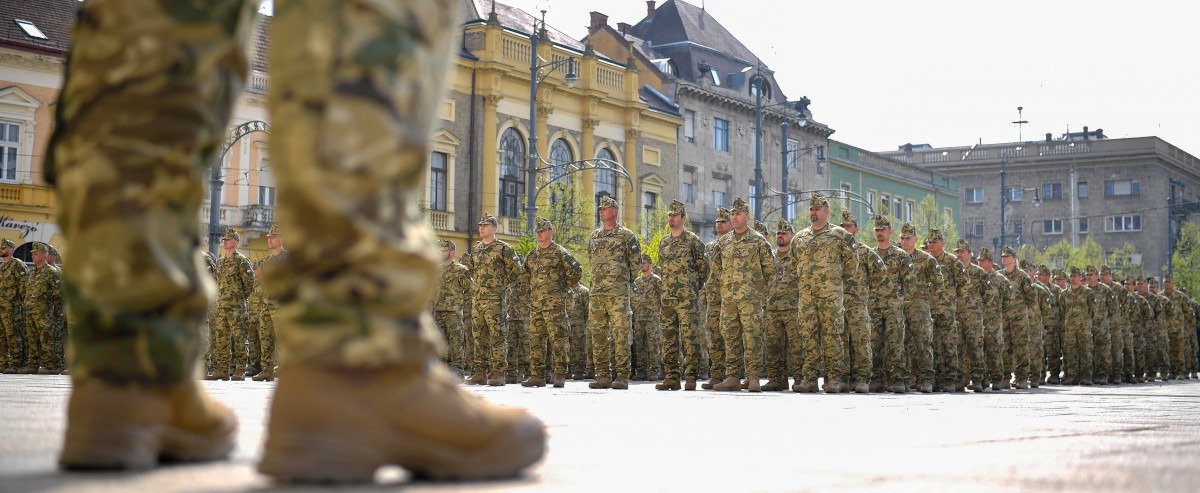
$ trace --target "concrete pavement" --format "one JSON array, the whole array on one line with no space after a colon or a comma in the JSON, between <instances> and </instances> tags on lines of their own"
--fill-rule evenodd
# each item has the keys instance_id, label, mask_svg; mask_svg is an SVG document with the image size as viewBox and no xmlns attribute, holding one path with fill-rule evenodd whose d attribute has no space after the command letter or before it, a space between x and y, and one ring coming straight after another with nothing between
<instances>
[{"instance_id":1,"label":"concrete pavement","mask_svg":"<svg viewBox=\"0 0 1200 493\"><path fill-rule=\"evenodd\" d=\"M669 491L1123 491L1200 491L1200 381L1113 386L1081 387L1044 386L1037 390L976 394L837 395L780 393L659 392L649 383L633 382L629 391L589 390L584 382L569 381L566 388L472 387L475 392L499 404L530 408L547 423L550 438L547 458L523 478L505 482L445 484L413 482L398 468L381 470L374 485L336 488L340 491L589 491L618 492ZM240 443L229 461L163 467L144 473L62 473L54 467L64 427L64 408L69 389L68 376L0 375L0 491L44 492L223 491L320 491L334 488L277 486L253 470L262 448L265 411L275 384L254 382L204 382L211 392L236 410L241 420Z\"/></svg>"}]
</instances>

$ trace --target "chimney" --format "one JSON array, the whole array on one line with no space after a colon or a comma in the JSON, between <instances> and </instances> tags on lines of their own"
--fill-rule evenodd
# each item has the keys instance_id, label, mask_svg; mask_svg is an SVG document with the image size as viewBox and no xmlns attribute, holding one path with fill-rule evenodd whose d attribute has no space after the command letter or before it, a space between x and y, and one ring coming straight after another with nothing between
<instances>
[{"instance_id":1,"label":"chimney","mask_svg":"<svg viewBox=\"0 0 1200 493\"><path fill-rule=\"evenodd\" d=\"M628 23L622 22L618 22L618 31L623 35L627 35L631 32L631 27Z\"/></svg>"},{"instance_id":2,"label":"chimney","mask_svg":"<svg viewBox=\"0 0 1200 493\"><path fill-rule=\"evenodd\" d=\"M1099 128L1095 131L1095 136L1097 140L1106 139L1107 137L1103 135L1103 130Z\"/></svg>"},{"instance_id":3,"label":"chimney","mask_svg":"<svg viewBox=\"0 0 1200 493\"><path fill-rule=\"evenodd\" d=\"M655 0L647 0L646 5L647 3L647 11L646 20L648 21L652 20L655 12L655 8L656 2Z\"/></svg>"},{"instance_id":4,"label":"chimney","mask_svg":"<svg viewBox=\"0 0 1200 493\"><path fill-rule=\"evenodd\" d=\"M1052 140L1052 134L1048 132L1045 135L1045 139L1046 143L1050 143Z\"/></svg>"},{"instance_id":5,"label":"chimney","mask_svg":"<svg viewBox=\"0 0 1200 493\"><path fill-rule=\"evenodd\" d=\"M1089 127L1084 125L1083 130L1083 140L1089 140Z\"/></svg>"},{"instance_id":6,"label":"chimney","mask_svg":"<svg viewBox=\"0 0 1200 493\"><path fill-rule=\"evenodd\" d=\"M593 30L606 26L607 22L608 16L599 12L593 11L590 14L591 21L590 24L590 29Z\"/></svg>"}]
</instances>

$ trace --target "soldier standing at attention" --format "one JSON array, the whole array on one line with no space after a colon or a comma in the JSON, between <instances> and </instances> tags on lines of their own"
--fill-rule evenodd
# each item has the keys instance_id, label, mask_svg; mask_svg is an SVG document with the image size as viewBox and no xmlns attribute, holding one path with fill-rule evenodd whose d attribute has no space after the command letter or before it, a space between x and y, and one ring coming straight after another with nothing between
<instances>
[{"instance_id":1,"label":"soldier standing at attention","mask_svg":"<svg viewBox=\"0 0 1200 493\"><path fill-rule=\"evenodd\" d=\"M213 329L212 351L214 371L208 380L244 380L248 353L246 332L247 328L247 303L254 286L253 263L237 249L241 234L232 228L227 228L223 239L221 255L217 262L219 294L215 312L216 317Z\"/></svg>"},{"instance_id":2,"label":"soldier standing at attention","mask_svg":"<svg viewBox=\"0 0 1200 493\"><path fill-rule=\"evenodd\" d=\"M28 373L49 374L58 374L65 368L64 362L60 360L55 344L57 325L56 319L61 302L60 293L61 271L47 264L48 245L41 242L33 243L31 258L34 263L34 269L26 278L26 284L24 292L24 307L26 323L26 365L33 370Z\"/></svg>"},{"instance_id":3,"label":"soldier standing at attention","mask_svg":"<svg viewBox=\"0 0 1200 493\"><path fill-rule=\"evenodd\" d=\"M719 239L713 254L709 282L717 282L720 289L722 335L726 341L737 339L742 341L744 352L727 351L725 361L726 376L722 382L714 386L715 391L738 391L742 386L737 372L745 371L747 378L747 389L751 392L761 392L758 373L762 351L763 303L767 293L767 283L774 274L774 259L766 239L756 231L749 229L749 207L741 197L736 197L733 203L730 220L732 231Z\"/></svg>"},{"instance_id":4,"label":"soldier standing at attention","mask_svg":"<svg viewBox=\"0 0 1200 493\"><path fill-rule=\"evenodd\" d=\"M902 225L900 247L910 257L916 283L912 290L905 291L906 318L909 323L906 334L906 347L909 357L910 377L920 393L933 392L936 375L933 356L933 299L942 296L943 280L940 263L925 251L916 249L917 236L914 226L907 222Z\"/></svg>"},{"instance_id":5,"label":"soldier standing at attention","mask_svg":"<svg viewBox=\"0 0 1200 493\"><path fill-rule=\"evenodd\" d=\"M0 368L4 373L13 374L20 372L25 366L25 334L23 314L23 291L25 279L29 272L28 266L22 261L12 256L16 243L4 238L0 243L0 295L0 364Z\"/></svg>"},{"instance_id":6,"label":"soldier standing at attention","mask_svg":"<svg viewBox=\"0 0 1200 493\"><path fill-rule=\"evenodd\" d=\"M841 215L841 227L849 233L852 248L859 260L858 277L853 284L854 288L845 294L846 323L843 339L846 348L850 382L844 379L841 391L847 392L851 389L858 393L879 392L883 389L882 381L872 383L872 364L871 315L880 313L875 307L877 294L890 293L894 291L891 281L887 275L883 261L875 251L857 241L855 236L859 230L856 217L848 211L844 210Z\"/></svg>"},{"instance_id":7,"label":"soldier standing at attention","mask_svg":"<svg viewBox=\"0 0 1200 493\"><path fill-rule=\"evenodd\" d=\"M1090 288L1083 283L1080 269L1076 265L1068 268L1070 288L1062 292L1063 320L1063 363L1064 371L1063 384L1068 385L1092 385L1093 365L1092 327L1094 319L1095 300Z\"/></svg>"},{"instance_id":8,"label":"soldier standing at attention","mask_svg":"<svg viewBox=\"0 0 1200 493\"><path fill-rule=\"evenodd\" d=\"M57 301L55 317L56 327L54 333L54 346L56 353L57 360L62 364L62 369L59 373L64 375L68 374L66 367L66 360L65 349L68 333L68 328L70 325L67 319L61 291L61 281L56 286L57 291L56 296ZM47 261L48 265L58 270L60 278L62 270L58 264L60 259L58 251L53 245L47 244L48 248Z\"/></svg>"},{"instance_id":9,"label":"soldier standing at attention","mask_svg":"<svg viewBox=\"0 0 1200 493\"><path fill-rule=\"evenodd\" d=\"M508 285L515 282L521 267L518 255L507 243L495 237L498 220L492 214L484 212L478 224L481 239L472 250L467 267L474 280L472 326L472 333L474 341L472 366L474 373L465 383L473 385L501 386L505 384L505 374L508 369L508 352L504 308L504 296Z\"/></svg>"},{"instance_id":10,"label":"soldier standing at attention","mask_svg":"<svg viewBox=\"0 0 1200 493\"><path fill-rule=\"evenodd\" d=\"M1155 319L1154 307L1146 278L1138 278L1134 283L1135 289L1135 301L1140 309L1130 318L1135 318L1138 323L1134 336L1135 350L1136 375L1138 383L1153 382L1155 378L1154 371L1156 354L1154 354L1154 327Z\"/></svg>"},{"instance_id":11,"label":"soldier standing at attention","mask_svg":"<svg viewBox=\"0 0 1200 493\"><path fill-rule=\"evenodd\" d=\"M653 262L649 255L643 254L640 261L641 274L633 281L631 302L634 322L633 347L636 363L633 376L634 380L659 380L658 374L661 369L661 345L658 341L661 337L660 328L662 279L653 272Z\"/></svg>"},{"instance_id":12,"label":"soldier standing at attention","mask_svg":"<svg viewBox=\"0 0 1200 493\"><path fill-rule=\"evenodd\" d=\"M944 282L944 290L939 290L940 295L933 298L931 307L934 319L934 332L933 339L936 371L941 390L945 392L955 392L963 380L959 350L959 342L962 338L957 317L959 303L965 303L970 291L970 280L965 273L965 266L953 255L945 250L944 236L939 229L930 229L926 236L927 251L940 264Z\"/></svg>"},{"instance_id":13,"label":"soldier standing at attention","mask_svg":"<svg viewBox=\"0 0 1200 493\"><path fill-rule=\"evenodd\" d=\"M505 375L505 384L517 384L524 378L533 374L530 364L530 337L529 322L531 313L529 279L527 272L523 268L518 270L513 282L508 285L505 300L505 309L507 329L507 342L508 346L507 359L508 371ZM537 349L545 353L548 349L544 347ZM523 263L518 254L518 261Z\"/></svg>"},{"instance_id":14,"label":"soldier standing at attention","mask_svg":"<svg viewBox=\"0 0 1200 493\"><path fill-rule=\"evenodd\" d=\"M1032 281L1026 272L1018 268L1019 261L1016 256L1015 250L1010 247L1005 247L1002 254L1002 260L1004 267L1002 274L1008 281L1012 287L1014 302L1005 311L1005 332L1010 335L1012 362L1008 365L1013 368L1015 379L1013 386L1017 389L1028 389L1031 378L1037 378L1032 374L1030 350L1033 317L1029 314L1036 309L1039 293L1032 285Z\"/></svg>"},{"instance_id":15,"label":"soldier standing at attention","mask_svg":"<svg viewBox=\"0 0 1200 493\"><path fill-rule=\"evenodd\" d=\"M1050 316L1046 325L1046 331L1044 339L1044 351L1049 376L1045 382L1052 384L1059 384L1062 365L1062 340L1063 308L1061 304L1062 286L1068 286L1065 273L1058 269L1050 270L1046 265L1038 265L1038 280L1051 291L1050 304Z\"/></svg>"},{"instance_id":16,"label":"soldier standing at attention","mask_svg":"<svg viewBox=\"0 0 1200 493\"><path fill-rule=\"evenodd\" d=\"M437 294L433 297L432 309L435 321L449 347L444 359L452 367L466 374L470 368L466 344L465 329L463 321L463 311L470 309L471 303L472 280L468 268L455 260L456 246L452 240L440 239L439 244L442 260Z\"/></svg>"},{"instance_id":17,"label":"soldier standing at attention","mask_svg":"<svg viewBox=\"0 0 1200 493\"><path fill-rule=\"evenodd\" d=\"M742 353L743 347L741 339L730 341L725 341L721 328L721 311L722 301L720 295L720 285L716 282L710 282L712 266L712 262L718 242L731 228L729 224L730 216L729 210L724 208L718 208L714 226L718 238L705 245L706 255L709 261L709 276L705 282L704 295L706 299L704 330L704 334L709 340L710 375L711 379L702 385L703 389L710 390L725 379L726 371L736 374L738 370L726 369L725 364L726 352L733 352Z\"/></svg>"},{"instance_id":18,"label":"soldier standing at attention","mask_svg":"<svg viewBox=\"0 0 1200 493\"><path fill-rule=\"evenodd\" d=\"M1124 288L1113 283L1111 267L1102 264L1099 269L1099 284L1107 287L1111 295L1108 302L1110 348L1110 367L1107 381L1112 384L1118 384L1125 380L1124 356L1125 326L1122 304L1125 292Z\"/></svg>"},{"instance_id":19,"label":"soldier standing at attention","mask_svg":"<svg viewBox=\"0 0 1200 493\"><path fill-rule=\"evenodd\" d=\"M687 218L684 204L675 199L668 208L668 225L671 233L661 239L658 246L659 264L662 275L661 311L660 316L662 343L662 366L665 374L663 382L656 384L656 390L680 390L681 377L685 378L682 389L692 391L696 389L700 352L699 314L698 299L701 287L708 275L708 262L705 256L705 247L696 234L685 229ZM681 352L683 357L682 370L679 359Z\"/></svg>"},{"instance_id":20,"label":"soldier standing at attention","mask_svg":"<svg viewBox=\"0 0 1200 493\"><path fill-rule=\"evenodd\" d=\"M842 342L845 329L845 310L843 300L846 293L856 289L859 267L858 259L852 248L852 236L843 229L829 223L829 210L827 198L815 193L810 200L809 214L812 225L802 231L792 239L791 255L795 257L800 286L799 332L803 347L803 380L792 390L800 392L817 392L817 371L823 360L826 380L823 390L827 393L840 392L842 378L847 372L845 349Z\"/></svg>"},{"instance_id":21,"label":"soldier standing at attention","mask_svg":"<svg viewBox=\"0 0 1200 493\"><path fill-rule=\"evenodd\" d=\"M640 244L631 230L617 224L618 207L616 202L611 196L603 196L598 207L601 226L592 232L588 241L592 285L590 290L589 311L589 325L593 346L593 360L596 368L596 379L588 385L594 389L627 389L631 370L630 345L631 330L630 321L630 298L633 280L637 275L641 258Z\"/></svg>"},{"instance_id":22,"label":"soldier standing at attention","mask_svg":"<svg viewBox=\"0 0 1200 493\"><path fill-rule=\"evenodd\" d=\"M1091 265L1087 265L1085 272L1087 283L1092 292L1094 300L1094 306L1092 330L1093 336L1093 356L1094 363L1092 379L1096 385L1106 385L1111 368L1111 312L1114 307L1115 299L1111 289L1099 283L1098 269Z\"/></svg>"},{"instance_id":23,"label":"soldier standing at attention","mask_svg":"<svg viewBox=\"0 0 1200 493\"><path fill-rule=\"evenodd\" d=\"M974 392L982 392L986 384L983 349L983 312L985 307L983 303L988 294L990 280L986 272L980 266L973 264L970 243L960 238L956 242L955 255L965 268L966 288L958 306L957 319L962 335L960 348L962 385L969 385Z\"/></svg>"},{"instance_id":24,"label":"soldier standing at attention","mask_svg":"<svg viewBox=\"0 0 1200 493\"><path fill-rule=\"evenodd\" d=\"M792 239L794 235L792 225L785 219L780 219L776 233L775 270L768 287L769 294L766 306L766 327L764 332L765 354L768 382L760 388L764 391L781 391L789 389L788 380L789 371L798 383L802 377L801 366L802 362L798 322L799 292L799 279L796 266L796 260L790 253Z\"/></svg>"},{"instance_id":25,"label":"soldier standing at attention","mask_svg":"<svg viewBox=\"0 0 1200 493\"><path fill-rule=\"evenodd\" d=\"M1187 379L1188 370L1186 361L1190 347L1185 334L1185 327L1189 328L1194 326L1187 297L1174 288L1173 277L1171 273L1163 275L1164 296L1171 301L1172 310L1168 317L1167 335L1170 352L1170 364L1168 370L1172 379Z\"/></svg>"},{"instance_id":26,"label":"soldier standing at attention","mask_svg":"<svg viewBox=\"0 0 1200 493\"><path fill-rule=\"evenodd\" d=\"M274 326L274 318L276 307L273 298L267 291L264 283L256 281L253 294L250 304L250 313L251 325L257 333L258 348L252 347L252 354L257 354L263 368L251 377L253 381L274 381L277 362L275 350L276 338ZM271 225L266 236L269 251L268 255L255 263L254 271L255 279L262 279L263 269L272 263L281 260L286 251L283 247L283 241L278 225Z\"/></svg>"},{"instance_id":27,"label":"soldier standing at attention","mask_svg":"<svg viewBox=\"0 0 1200 493\"><path fill-rule=\"evenodd\" d=\"M873 229L877 245L875 252L884 263L886 272L891 279L892 292L875 293L878 299L872 318L872 345L873 367L872 382L882 382L888 392L904 393L908 390L909 369L905 346L906 332L919 324L926 329L924 346L928 346L928 326L931 322L927 301L923 306L915 304L917 300L910 300L918 284L910 255L890 241L894 231L889 220L885 216L875 215ZM911 310L913 316L906 331L906 313ZM927 364L922 371L929 370L928 378L932 379L931 369ZM926 288L921 287L919 292L927 292Z\"/></svg>"},{"instance_id":28,"label":"soldier standing at attention","mask_svg":"<svg viewBox=\"0 0 1200 493\"><path fill-rule=\"evenodd\" d=\"M978 256L978 264L985 273L984 297L982 302L983 310L983 353L986 382L985 387L990 383L992 391L1002 390L1008 381L1004 363L1004 331L1003 314L1006 310L1006 306L1012 303L1011 288L1007 280L994 270L994 260L992 250L982 247Z\"/></svg>"},{"instance_id":29,"label":"soldier standing at attention","mask_svg":"<svg viewBox=\"0 0 1200 493\"><path fill-rule=\"evenodd\" d=\"M535 217L535 235L537 246L526 256L524 268L529 279L530 302L533 308L530 329L530 376L520 384L526 387L544 387L547 383L542 375L553 375L552 386L559 388L564 387L568 366L568 332L567 315L568 293L572 286L578 285L582 274L582 267L567 250L553 241L554 227L550 221L541 217ZM552 368L547 368L546 355L547 343L550 347Z\"/></svg>"},{"instance_id":30,"label":"soldier standing at attention","mask_svg":"<svg viewBox=\"0 0 1200 493\"><path fill-rule=\"evenodd\" d=\"M589 290L581 281L569 291L570 305L568 312L569 329L571 334L569 344L570 354L569 363L571 367L573 380L582 380L588 378L594 378L594 368L591 358L591 338L588 329L588 306L590 295Z\"/></svg>"}]
</instances>

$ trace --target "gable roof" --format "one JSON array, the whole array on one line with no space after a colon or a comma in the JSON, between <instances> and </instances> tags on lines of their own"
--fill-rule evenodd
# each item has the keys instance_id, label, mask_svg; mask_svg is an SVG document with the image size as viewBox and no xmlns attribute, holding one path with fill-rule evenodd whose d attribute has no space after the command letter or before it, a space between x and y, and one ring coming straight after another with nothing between
<instances>
[{"instance_id":1,"label":"gable roof","mask_svg":"<svg viewBox=\"0 0 1200 493\"><path fill-rule=\"evenodd\" d=\"M501 26L523 33L529 33L536 21L541 22L539 18L521 9L492 0L467 0L471 5L463 9L465 18L463 22L468 23L479 21L486 21L494 4L498 20ZM581 51L585 49L583 44L551 26L546 25L547 38L552 42Z\"/></svg>"},{"instance_id":2,"label":"gable roof","mask_svg":"<svg viewBox=\"0 0 1200 493\"><path fill-rule=\"evenodd\" d=\"M0 45L27 51L57 55L65 55L71 46L73 39L72 27L81 4L78 0L5 0L0 3ZM45 35L46 39L30 36L14 21L19 20L31 22Z\"/></svg>"},{"instance_id":3,"label":"gable roof","mask_svg":"<svg viewBox=\"0 0 1200 493\"><path fill-rule=\"evenodd\" d=\"M738 58L749 64L757 62L758 58L733 35L704 9L679 0L669 0L656 9L653 16L642 20L632 28L632 34L638 37L651 42L654 47L676 43L690 43Z\"/></svg>"}]
</instances>

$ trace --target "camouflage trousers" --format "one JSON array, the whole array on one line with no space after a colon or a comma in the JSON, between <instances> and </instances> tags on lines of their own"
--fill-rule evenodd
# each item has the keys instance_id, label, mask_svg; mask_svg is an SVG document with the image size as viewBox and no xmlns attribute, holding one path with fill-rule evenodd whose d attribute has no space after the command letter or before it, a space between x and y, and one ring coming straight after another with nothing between
<instances>
[{"instance_id":1,"label":"camouflage trousers","mask_svg":"<svg viewBox=\"0 0 1200 493\"><path fill-rule=\"evenodd\" d=\"M1094 368L1094 349L1092 335L1089 325L1080 320L1074 319L1067 319L1064 323L1063 333L1064 365L1064 375L1072 380L1083 379L1090 379Z\"/></svg>"},{"instance_id":2,"label":"camouflage trousers","mask_svg":"<svg viewBox=\"0 0 1200 493\"><path fill-rule=\"evenodd\" d=\"M958 343L960 339L958 323L953 315L933 315L933 332L932 339L936 379L940 382L952 382L956 383L962 381L961 370L961 360Z\"/></svg>"},{"instance_id":3,"label":"camouflage trousers","mask_svg":"<svg viewBox=\"0 0 1200 493\"><path fill-rule=\"evenodd\" d=\"M269 365L270 357L263 358L263 338L265 330L262 324L263 315L266 308L261 300L252 295L248 303L247 334L248 357L247 362L250 371L248 375L253 375L262 370L264 364ZM275 337L271 336L272 342Z\"/></svg>"},{"instance_id":4,"label":"camouflage trousers","mask_svg":"<svg viewBox=\"0 0 1200 493\"><path fill-rule=\"evenodd\" d=\"M848 373L843 340L845 329L845 311L841 297L820 297L809 291L801 290L798 324L803 362L802 367L802 380L816 382L819 370L823 371L827 382L838 381Z\"/></svg>"},{"instance_id":5,"label":"camouflage trousers","mask_svg":"<svg viewBox=\"0 0 1200 493\"><path fill-rule=\"evenodd\" d=\"M656 379L662 368L661 360L662 352L660 320L656 317L634 316L634 329L632 338L634 366L633 372L635 378L650 379Z\"/></svg>"},{"instance_id":6,"label":"camouflage trousers","mask_svg":"<svg viewBox=\"0 0 1200 493\"><path fill-rule=\"evenodd\" d=\"M1114 383L1119 382L1128 372L1125 367L1124 346L1124 323L1118 319L1110 320L1110 345L1111 351L1110 364L1109 381Z\"/></svg>"},{"instance_id":7,"label":"camouflage trousers","mask_svg":"<svg viewBox=\"0 0 1200 493\"><path fill-rule=\"evenodd\" d=\"M572 374L581 377L585 374L594 372L594 368L591 357L591 338L585 322L572 320L569 323L570 336L569 341L569 365Z\"/></svg>"},{"instance_id":8,"label":"camouflage trousers","mask_svg":"<svg viewBox=\"0 0 1200 493\"><path fill-rule=\"evenodd\" d=\"M842 339L849 371L843 375L843 381L869 382L871 377L872 365L871 321L868 308L867 299L855 300L846 297L845 324Z\"/></svg>"},{"instance_id":9,"label":"camouflage trousers","mask_svg":"<svg viewBox=\"0 0 1200 493\"><path fill-rule=\"evenodd\" d=\"M1050 378L1058 378L1062 374L1063 364L1063 328L1060 324L1056 323L1047 327L1044 342L1044 352L1046 359L1046 367L1049 373Z\"/></svg>"},{"instance_id":10,"label":"camouflage trousers","mask_svg":"<svg viewBox=\"0 0 1200 493\"><path fill-rule=\"evenodd\" d=\"M871 310L872 381L889 385L895 383L907 384L908 374L908 363L905 357L905 322L903 314L903 302L898 296L877 299Z\"/></svg>"},{"instance_id":11,"label":"camouflage trousers","mask_svg":"<svg viewBox=\"0 0 1200 493\"><path fill-rule=\"evenodd\" d=\"M743 341L739 338L732 341L727 341L722 330L721 313L722 302L718 299L709 301L705 322L705 331L709 338L710 376L715 379L721 379L730 374L740 376L742 369L730 369L726 367L726 355L731 352L741 353L744 349Z\"/></svg>"},{"instance_id":12,"label":"camouflage trousers","mask_svg":"<svg viewBox=\"0 0 1200 493\"><path fill-rule=\"evenodd\" d=\"M506 335L507 345L507 371L512 372L519 376L535 375L530 365L530 357L531 353L540 351L545 352L547 347L544 343L540 348L536 346L531 347L530 340L530 325L528 319L520 318L513 318L509 317L507 321L507 331Z\"/></svg>"},{"instance_id":13,"label":"camouflage trousers","mask_svg":"<svg viewBox=\"0 0 1200 493\"><path fill-rule=\"evenodd\" d=\"M1032 326L1034 327L1030 334L1029 350L1030 354L1030 364L1031 378L1034 383L1045 383L1046 375L1046 370L1044 346L1046 329L1045 325L1041 323L1039 318L1039 324Z\"/></svg>"},{"instance_id":14,"label":"camouflage trousers","mask_svg":"<svg viewBox=\"0 0 1200 493\"><path fill-rule=\"evenodd\" d=\"M0 307L0 356L2 360L0 366L0 371L11 368L22 368L25 363L25 334L22 313L20 307Z\"/></svg>"},{"instance_id":15,"label":"camouflage trousers","mask_svg":"<svg viewBox=\"0 0 1200 493\"><path fill-rule=\"evenodd\" d=\"M1169 331L1169 346L1171 353L1171 363L1170 368L1172 372L1177 375L1189 372L1186 358L1191 345L1187 341L1182 324L1171 324Z\"/></svg>"},{"instance_id":16,"label":"camouflage trousers","mask_svg":"<svg viewBox=\"0 0 1200 493\"><path fill-rule=\"evenodd\" d=\"M630 324L630 306L628 296L600 296L593 294L589 300L589 329L592 339L593 360L597 377L621 378L628 379L632 370L630 350L632 328Z\"/></svg>"},{"instance_id":17,"label":"camouflage trousers","mask_svg":"<svg viewBox=\"0 0 1200 493\"><path fill-rule=\"evenodd\" d=\"M484 298L477 296L473 299L472 330L472 336L475 342L472 348L473 372L496 373L505 373L508 369L507 327L503 319L503 301L498 298Z\"/></svg>"},{"instance_id":18,"label":"camouflage trousers","mask_svg":"<svg viewBox=\"0 0 1200 493\"><path fill-rule=\"evenodd\" d=\"M236 305L234 306L218 306L212 325L212 332L213 336L211 345L212 365L215 373L245 373L249 349L247 345L248 315L244 306Z\"/></svg>"},{"instance_id":19,"label":"camouflage trousers","mask_svg":"<svg viewBox=\"0 0 1200 493\"><path fill-rule=\"evenodd\" d=\"M958 339L960 359L959 373L960 377L959 383L965 386L972 382L983 385L985 381L985 363L983 351L983 324L981 316L977 311L963 310L958 313L957 323L959 330Z\"/></svg>"},{"instance_id":20,"label":"camouflage trousers","mask_svg":"<svg viewBox=\"0 0 1200 493\"><path fill-rule=\"evenodd\" d=\"M272 163L281 200L276 212L280 224L301 247L265 270L264 281L278 296L278 342L281 361L370 368L424 364L441 346L430 317L422 313L439 278L432 232L421 219L417 202L428 155L429 131L438 106L458 18L454 0L418 0L376 9L371 0L276 2L272 21L270 114ZM200 236L197 220L207 166L216 161L234 102L245 83L248 49L256 1L212 0L199 5L153 0L92 0L80 6L88 22L78 24L47 157L48 179L57 184L58 224L72 244L85 245L65 267L63 291L78 329L72 333L72 379L171 385L196 377L200 327L213 287L193 253Z\"/></svg>"},{"instance_id":21,"label":"camouflage trousers","mask_svg":"<svg viewBox=\"0 0 1200 493\"><path fill-rule=\"evenodd\" d=\"M932 383L935 377L933 362L932 338L933 324L928 304L905 302L904 309L906 322L905 339L905 346L909 371L909 383Z\"/></svg>"},{"instance_id":22,"label":"camouflage trousers","mask_svg":"<svg viewBox=\"0 0 1200 493\"><path fill-rule=\"evenodd\" d=\"M798 312L795 308L788 310L767 310L766 315L766 324L764 332L765 357L768 380L786 382L789 375L798 380L802 378L803 348L800 339L798 321Z\"/></svg>"},{"instance_id":23,"label":"camouflage trousers","mask_svg":"<svg viewBox=\"0 0 1200 493\"><path fill-rule=\"evenodd\" d=\"M985 319L983 327L983 351L985 374L989 382L1006 382L1011 378L1004 361L1005 347L1005 332L1002 321L999 317Z\"/></svg>"},{"instance_id":24,"label":"camouflage trousers","mask_svg":"<svg viewBox=\"0 0 1200 493\"><path fill-rule=\"evenodd\" d=\"M1106 379L1111 371L1111 348L1112 340L1108 320L1104 319L1094 320L1092 327L1093 355L1093 377L1095 380Z\"/></svg>"},{"instance_id":25,"label":"camouflage trousers","mask_svg":"<svg viewBox=\"0 0 1200 493\"><path fill-rule=\"evenodd\" d=\"M1015 376L1015 382L1029 381L1034 375L1031 365L1030 344L1032 330L1031 325L1031 318L1026 312L1014 317L1005 326L1005 340L1006 355L1004 359L1006 366L1005 379L1009 373Z\"/></svg>"},{"instance_id":26,"label":"camouflage trousers","mask_svg":"<svg viewBox=\"0 0 1200 493\"><path fill-rule=\"evenodd\" d=\"M726 300L722 303L721 318L721 330L724 341L740 340L744 351L739 352L727 347L725 361L726 377L743 374L750 378L757 378L762 356L763 346L762 341L764 321L762 300Z\"/></svg>"},{"instance_id":27,"label":"camouflage trousers","mask_svg":"<svg viewBox=\"0 0 1200 493\"><path fill-rule=\"evenodd\" d=\"M1138 367L1137 344L1135 340L1134 331L1131 323L1125 323L1122 330L1123 340L1123 358L1124 362L1123 366L1126 377L1132 377L1138 374Z\"/></svg>"},{"instance_id":28,"label":"camouflage trousers","mask_svg":"<svg viewBox=\"0 0 1200 493\"><path fill-rule=\"evenodd\" d=\"M665 379L698 378L699 357L701 341L696 303L694 297L685 299L671 299L663 300L660 315L662 339L662 366ZM681 372L680 357L682 353L683 363Z\"/></svg>"},{"instance_id":29,"label":"camouflage trousers","mask_svg":"<svg viewBox=\"0 0 1200 493\"><path fill-rule=\"evenodd\" d=\"M257 330L259 346L258 354L259 366L260 370L269 370L273 371L278 364L276 354L276 339L274 318L276 309L273 305L267 305L261 309L258 318Z\"/></svg>"},{"instance_id":30,"label":"camouflage trousers","mask_svg":"<svg viewBox=\"0 0 1200 493\"><path fill-rule=\"evenodd\" d=\"M467 355L466 336L461 313L457 311L434 311L434 320L447 344L447 351L444 361L460 370L467 371L469 368Z\"/></svg>"},{"instance_id":31,"label":"camouflage trousers","mask_svg":"<svg viewBox=\"0 0 1200 493\"><path fill-rule=\"evenodd\" d=\"M26 318L26 366L36 369L40 367L53 371L60 371L64 368L64 364L60 359L61 350L63 342L59 337L57 320L49 313L39 313L35 311L27 311Z\"/></svg>"},{"instance_id":32,"label":"camouflage trousers","mask_svg":"<svg viewBox=\"0 0 1200 493\"><path fill-rule=\"evenodd\" d=\"M529 331L530 360L529 369L531 376L551 375L556 376L565 376L568 372L569 337L565 305L561 302L546 301L535 304L532 313L532 318ZM549 346L551 368L547 366L547 345Z\"/></svg>"},{"instance_id":33,"label":"camouflage trousers","mask_svg":"<svg viewBox=\"0 0 1200 493\"><path fill-rule=\"evenodd\" d=\"M1150 327L1147 325L1139 325L1135 330L1133 334L1135 361L1135 376L1140 376L1145 377L1149 373L1152 366L1150 362L1152 355L1149 338Z\"/></svg>"}]
</instances>

